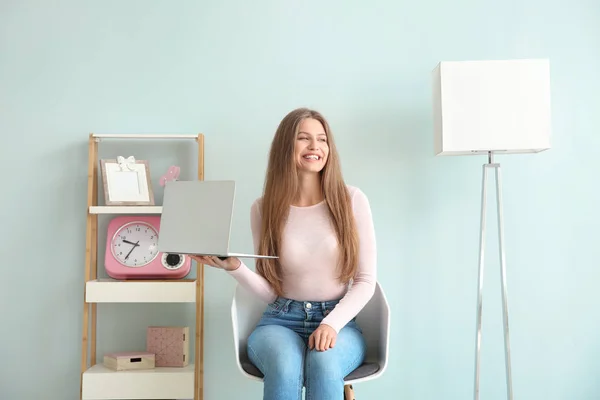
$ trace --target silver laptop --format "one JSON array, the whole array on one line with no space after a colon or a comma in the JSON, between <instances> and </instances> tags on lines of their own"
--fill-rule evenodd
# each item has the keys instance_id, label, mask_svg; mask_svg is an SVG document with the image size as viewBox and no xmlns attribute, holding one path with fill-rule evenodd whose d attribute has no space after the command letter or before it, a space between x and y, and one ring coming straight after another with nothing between
<instances>
[{"instance_id":1,"label":"silver laptop","mask_svg":"<svg viewBox=\"0 0 600 400\"><path fill-rule=\"evenodd\" d=\"M235 198L235 181L170 181L165 184L163 204L158 242L158 251L168 253L176 253L192 255L213 255L224 259L228 257L251 258L276 258L278 256L249 254L234 252L230 250L230 240Z\"/></svg>"}]
</instances>

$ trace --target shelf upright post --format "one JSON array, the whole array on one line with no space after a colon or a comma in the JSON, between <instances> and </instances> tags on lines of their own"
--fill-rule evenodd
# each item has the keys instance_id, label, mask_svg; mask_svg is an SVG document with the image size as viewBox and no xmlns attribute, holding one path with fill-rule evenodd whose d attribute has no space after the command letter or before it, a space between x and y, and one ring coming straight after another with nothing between
<instances>
[{"instance_id":1,"label":"shelf upright post","mask_svg":"<svg viewBox=\"0 0 600 400\"><path fill-rule=\"evenodd\" d=\"M195 358L195 396L194 400L204 400L204 382L204 317L204 265L197 262L196 277L196 335ZM198 153L198 162L197 179L203 181L204 179L204 136L199 133L197 137Z\"/></svg>"},{"instance_id":2,"label":"shelf upright post","mask_svg":"<svg viewBox=\"0 0 600 400\"><path fill-rule=\"evenodd\" d=\"M81 369L80 378L80 399L83 395L83 375L88 367L88 350L91 346L90 353L90 364L94 365L96 361L96 322L97 308L95 303L90 305L86 301L86 290L87 282L96 278L97 274L97 269L95 265L97 262L97 215L90 213L90 207L97 205L97 164L98 154L97 139L90 132L88 144L88 181L86 231L86 240L84 282L83 302L82 335ZM92 325L90 334L90 319Z\"/></svg>"}]
</instances>

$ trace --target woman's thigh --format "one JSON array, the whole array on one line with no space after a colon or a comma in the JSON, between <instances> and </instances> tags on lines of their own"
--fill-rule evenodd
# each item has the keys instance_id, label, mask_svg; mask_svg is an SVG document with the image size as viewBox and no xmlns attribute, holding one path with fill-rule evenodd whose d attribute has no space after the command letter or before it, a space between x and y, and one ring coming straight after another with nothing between
<instances>
[{"instance_id":1,"label":"woman's thigh","mask_svg":"<svg viewBox=\"0 0 600 400\"><path fill-rule=\"evenodd\" d=\"M280 325L263 325L257 327L251 334L248 339L247 349L250 360L264 375L274 372L286 374L298 374L302 375L306 346L301 337L291 329Z\"/></svg>"},{"instance_id":2,"label":"woman's thigh","mask_svg":"<svg viewBox=\"0 0 600 400\"><path fill-rule=\"evenodd\" d=\"M341 329L337 336L334 347L324 351L308 350L305 362L305 375L308 379L315 376L328 376L334 379L342 379L362 364L364 360L366 351L366 343L361 331L351 324Z\"/></svg>"}]
</instances>

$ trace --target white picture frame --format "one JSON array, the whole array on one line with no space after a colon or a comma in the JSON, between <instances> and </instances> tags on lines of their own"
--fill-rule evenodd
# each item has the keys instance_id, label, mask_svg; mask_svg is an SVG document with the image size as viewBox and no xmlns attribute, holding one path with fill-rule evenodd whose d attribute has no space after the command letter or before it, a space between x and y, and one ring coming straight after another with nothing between
<instances>
[{"instance_id":1,"label":"white picture frame","mask_svg":"<svg viewBox=\"0 0 600 400\"><path fill-rule=\"evenodd\" d=\"M150 175L149 164L147 160L136 160L131 156L127 158L119 157L116 159L106 159L100 160L105 202L106 205L124 206L125 205L141 205L154 206L154 198Z\"/></svg>"}]
</instances>

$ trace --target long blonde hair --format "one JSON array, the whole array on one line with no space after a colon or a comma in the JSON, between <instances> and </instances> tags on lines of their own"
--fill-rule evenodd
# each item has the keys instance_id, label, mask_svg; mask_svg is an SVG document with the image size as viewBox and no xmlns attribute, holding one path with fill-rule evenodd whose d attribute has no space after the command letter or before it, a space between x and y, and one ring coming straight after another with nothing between
<instances>
[{"instance_id":1,"label":"long blonde hair","mask_svg":"<svg viewBox=\"0 0 600 400\"><path fill-rule=\"evenodd\" d=\"M306 108L299 108L288 113L279 124L272 142L261 204L261 229L258 254L279 254L282 235L290 207L296 199L299 190L297 164L295 158L295 145L300 123L307 118L318 120L324 127L328 142L329 154L326 164L321 172L321 185L336 234L340 252L338 269L340 282L347 283L352 279L356 272L358 260L358 240L350 195L343 179L338 155L329 124L320 112ZM256 271L270 283L278 295L282 296L282 272L278 259L256 259Z\"/></svg>"}]
</instances>

